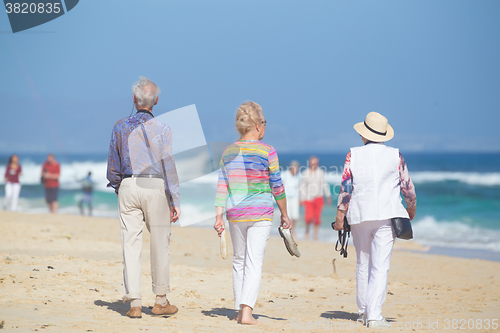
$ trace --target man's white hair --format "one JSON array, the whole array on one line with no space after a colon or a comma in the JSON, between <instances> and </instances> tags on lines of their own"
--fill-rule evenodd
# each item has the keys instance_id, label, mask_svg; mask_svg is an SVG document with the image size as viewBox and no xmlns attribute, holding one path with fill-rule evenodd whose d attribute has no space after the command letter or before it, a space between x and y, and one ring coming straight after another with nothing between
<instances>
[{"instance_id":1,"label":"man's white hair","mask_svg":"<svg viewBox=\"0 0 500 333\"><path fill-rule=\"evenodd\" d=\"M142 108L151 108L156 102L157 98L161 91L159 87L152 81L144 77L140 76L140 80L134 84L132 88L133 94L136 97L137 105Z\"/></svg>"}]
</instances>

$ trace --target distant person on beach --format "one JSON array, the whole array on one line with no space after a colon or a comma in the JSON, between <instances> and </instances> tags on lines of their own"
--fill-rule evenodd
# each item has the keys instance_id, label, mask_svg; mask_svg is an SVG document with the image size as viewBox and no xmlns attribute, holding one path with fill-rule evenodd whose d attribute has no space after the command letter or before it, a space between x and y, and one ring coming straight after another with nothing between
<instances>
[{"instance_id":1,"label":"distant person on beach","mask_svg":"<svg viewBox=\"0 0 500 333\"><path fill-rule=\"evenodd\" d=\"M309 231L311 224L314 224L314 239L317 240L319 228L321 224L321 216L324 204L324 197L327 197L327 204L331 206L332 202L331 195L329 186L325 179L325 172L319 166L319 159L313 155L309 160L309 167L302 172L300 188L300 200L305 209L305 218L306 228L305 239L309 238Z\"/></svg>"},{"instance_id":2,"label":"distant person on beach","mask_svg":"<svg viewBox=\"0 0 500 333\"><path fill-rule=\"evenodd\" d=\"M84 205L85 203L88 207L89 212L89 216L92 216L92 202L93 182L91 177L92 173L90 171L87 176L81 180L82 184L82 197L79 202L79 208L82 216L83 214L84 216Z\"/></svg>"},{"instance_id":3,"label":"distant person on beach","mask_svg":"<svg viewBox=\"0 0 500 333\"><path fill-rule=\"evenodd\" d=\"M284 187L280 175L278 156L274 148L262 141L266 130L266 121L260 105L251 101L242 104L238 109L236 115L236 127L241 136L240 139L226 148L221 159L215 204L216 208L216 221L214 227L220 236L225 228L223 213L225 207L233 248L233 287L235 308L238 312L237 319L238 323L255 325L260 323L252 315L259 291L265 250L272 226L274 208L273 201L273 196L281 213L281 225L285 228L289 228L291 224L287 211L287 204Z\"/></svg>"},{"instance_id":4,"label":"distant person on beach","mask_svg":"<svg viewBox=\"0 0 500 333\"><path fill-rule=\"evenodd\" d=\"M292 223L292 232L294 238L295 236L295 229L297 222L300 217L300 209L299 194L300 178L299 169L300 165L299 162L294 160L290 164L289 168L282 173L282 179L285 189L287 201L287 206L289 217Z\"/></svg>"},{"instance_id":5,"label":"distant person on beach","mask_svg":"<svg viewBox=\"0 0 500 333\"><path fill-rule=\"evenodd\" d=\"M18 200L21 188L19 178L22 174L22 168L19 162L19 157L15 154L9 158L4 177L5 181L5 195L3 207L5 210L10 202L10 208L13 212L17 210Z\"/></svg>"},{"instance_id":6,"label":"distant person on beach","mask_svg":"<svg viewBox=\"0 0 500 333\"><path fill-rule=\"evenodd\" d=\"M58 210L58 203L57 199L58 197L60 170L60 164L56 160L54 154L48 154L47 159L42 166L42 170L41 179L45 189L45 196L46 202L51 213L56 214Z\"/></svg>"},{"instance_id":7,"label":"distant person on beach","mask_svg":"<svg viewBox=\"0 0 500 333\"><path fill-rule=\"evenodd\" d=\"M357 256L357 269L356 274L357 290L358 320L362 322L371 328L390 328L390 324L382 317L382 309L387 293L388 273L395 236L392 226L391 219L397 217L414 218L416 210L416 193L404 159L398 149L385 146L384 142L393 138L394 132L385 117L375 112L370 112L366 117L364 122L358 123L353 127L361 136L364 146L354 148L347 154L338 201L338 207L335 225L335 230L342 230L346 213L350 225ZM401 202L400 192L403 195L407 206L406 210Z\"/></svg>"},{"instance_id":8,"label":"distant person on beach","mask_svg":"<svg viewBox=\"0 0 500 333\"><path fill-rule=\"evenodd\" d=\"M169 315L177 313L178 308L167 301L166 294L170 291L169 282L169 247L171 231L171 223L175 223L181 215L180 202L179 182L172 151L172 132L169 126L155 119L152 112L153 107L158 103L160 90L154 82L144 77L140 77L140 81L132 85L133 99L137 113L129 117L119 120L115 125L112 133L108 157L107 178L109 182L108 187L114 188L118 198L124 266L123 274L124 302L130 302L130 309L126 315L131 318L142 318L141 283L141 274L142 232L145 225L150 233L150 241L152 290L157 299L152 310L152 315Z\"/></svg>"}]
</instances>

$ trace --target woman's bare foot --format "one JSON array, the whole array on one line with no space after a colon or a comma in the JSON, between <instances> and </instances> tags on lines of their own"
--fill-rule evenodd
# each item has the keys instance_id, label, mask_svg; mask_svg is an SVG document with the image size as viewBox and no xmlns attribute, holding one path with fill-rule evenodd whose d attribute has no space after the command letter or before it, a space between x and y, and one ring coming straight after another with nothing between
<instances>
[{"instance_id":1,"label":"woman's bare foot","mask_svg":"<svg viewBox=\"0 0 500 333\"><path fill-rule=\"evenodd\" d=\"M240 321L241 323L242 315L242 310L239 310L238 315L232 319L235 320L239 323Z\"/></svg>"},{"instance_id":2,"label":"woman's bare foot","mask_svg":"<svg viewBox=\"0 0 500 333\"><path fill-rule=\"evenodd\" d=\"M241 324L246 325L262 325L262 323L258 321L252 316L249 317L251 318L242 318L242 320L240 322Z\"/></svg>"},{"instance_id":3,"label":"woman's bare foot","mask_svg":"<svg viewBox=\"0 0 500 333\"><path fill-rule=\"evenodd\" d=\"M261 325L262 323L258 321L253 317L252 313L253 309L250 307L246 305L243 305L242 308L241 312L240 310L241 316L241 320L239 321L241 324L248 325Z\"/></svg>"}]
</instances>

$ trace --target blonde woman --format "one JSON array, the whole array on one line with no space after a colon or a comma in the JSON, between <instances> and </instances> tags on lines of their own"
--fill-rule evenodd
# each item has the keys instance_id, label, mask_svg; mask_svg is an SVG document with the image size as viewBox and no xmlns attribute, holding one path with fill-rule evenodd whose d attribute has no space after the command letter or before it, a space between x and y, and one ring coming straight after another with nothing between
<instances>
[{"instance_id":1,"label":"blonde woman","mask_svg":"<svg viewBox=\"0 0 500 333\"><path fill-rule=\"evenodd\" d=\"M225 207L233 246L233 285L235 308L238 312L237 321L243 324L261 324L253 317L252 313L260 287L262 266L266 247L272 224L274 208L273 197L276 201L281 213L281 227L290 228L291 224L287 212L285 192L280 175L278 157L274 147L262 142L266 129L266 121L260 105L251 101L242 104L236 112L236 127L241 136L240 139L226 148L221 159L215 206L216 206L216 221L214 227L220 236L225 226L223 218L223 212Z\"/></svg>"}]
</instances>

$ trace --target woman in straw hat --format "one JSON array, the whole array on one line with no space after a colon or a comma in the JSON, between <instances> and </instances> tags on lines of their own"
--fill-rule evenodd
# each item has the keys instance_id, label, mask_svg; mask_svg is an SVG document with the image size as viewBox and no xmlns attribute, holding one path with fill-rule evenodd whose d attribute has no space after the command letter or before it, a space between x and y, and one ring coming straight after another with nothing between
<instances>
[{"instance_id":1,"label":"woman in straw hat","mask_svg":"<svg viewBox=\"0 0 500 333\"><path fill-rule=\"evenodd\" d=\"M382 307L387 291L388 271L390 267L390 260L395 236L390 219L398 217L414 218L416 209L416 194L404 160L398 149L385 146L384 142L393 138L394 130L388 123L387 118L376 112L371 112L366 116L365 121L355 124L354 128L361 136L364 146L352 148L346 158L339 197L336 221L334 226L335 230L343 230L344 215L350 224L357 255L357 270L356 274L357 290L357 300L359 320L369 327L381 327L386 328L392 326L382 316ZM406 210L401 201L400 193L402 193L407 206Z\"/></svg>"},{"instance_id":2,"label":"woman in straw hat","mask_svg":"<svg viewBox=\"0 0 500 333\"><path fill-rule=\"evenodd\" d=\"M215 206L216 206L216 221L214 227L220 237L224 229L223 211L225 206L233 248L233 287L235 303L235 308L238 312L237 321L243 324L260 324L252 315L260 287L262 267L266 245L269 238L274 213L273 196L281 213L281 226L288 229L291 225L287 212L285 192L280 175L278 156L274 148L262 141L266 130L266 121L260 105L251 101L242 104L238 109L236 115L236 127L242 137L226 148L221 159Z\"/></svg>"}]
</instances>

